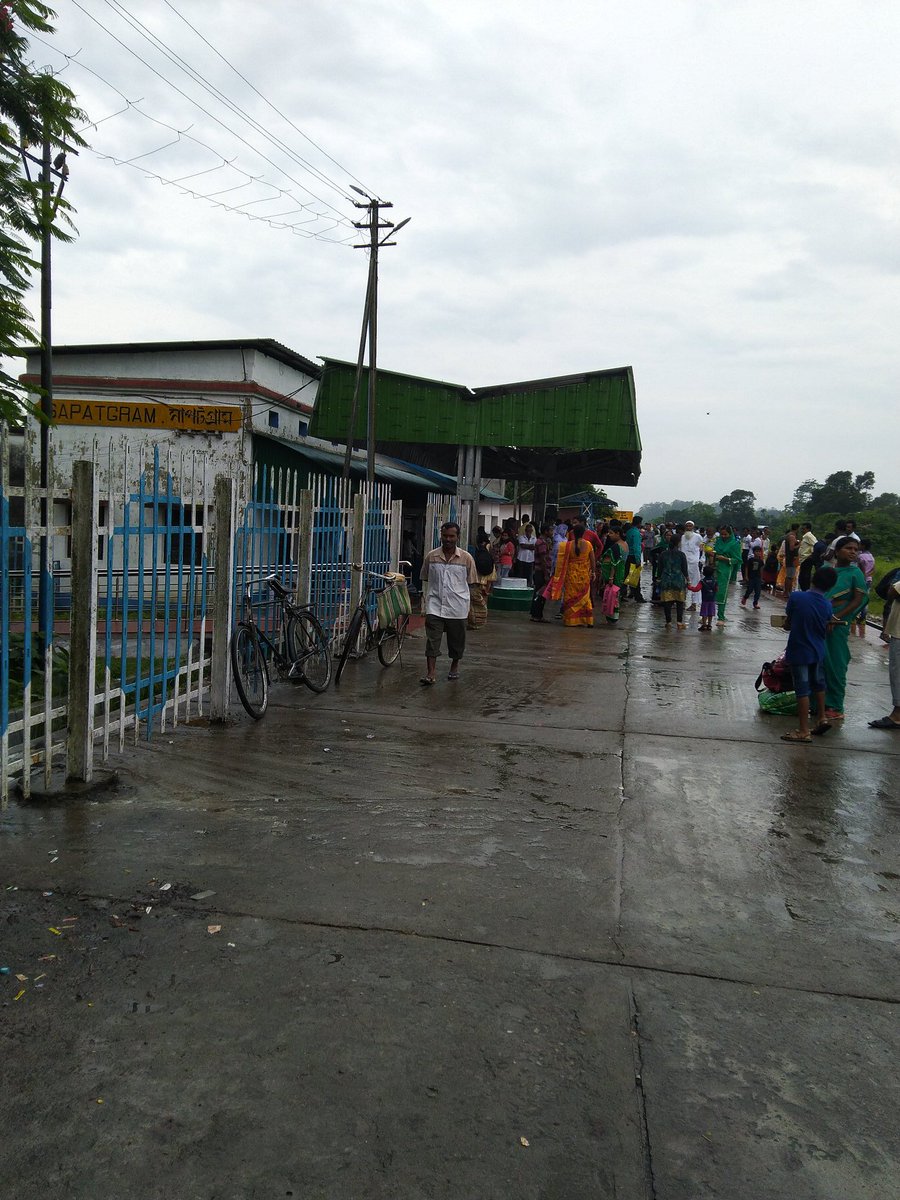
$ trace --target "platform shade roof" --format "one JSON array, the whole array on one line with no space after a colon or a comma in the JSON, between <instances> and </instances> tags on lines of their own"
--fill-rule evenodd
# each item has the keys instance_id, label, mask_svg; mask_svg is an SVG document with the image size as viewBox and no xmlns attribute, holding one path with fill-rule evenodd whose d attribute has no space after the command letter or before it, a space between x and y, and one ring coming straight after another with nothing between
<instances>
[{"instance_id":1,"label":"platform shade roof","mask_svg":"<svg viewBox=\"0 0 900 1200\"><path fill-rule=\"evenodd\" d=\"M255 459L274 468L290 468L296 466L298 458L315 467L322 467L335 474L342 473L346 448L322 442L315 442L302 437L290 440L254 431ZM376 480L415 487L423 491L447 493L454 491L457 482L455 477L380 454L376 455L375 470ZM355 450L351 459L350 471L354 478L365 478L367 471L367 461L364 453ZM504 502L506 497L483 486L480 494L482 499Z\"/></svg>"},{"instance_id":2,"label":"platform shade roof","mask_svg":"<svg viewBox=\"0 0 900 1200\"><path fill-rule=\"evenodd\" d=\"M455 475L458 445L482 446L482 476L553 483L558 480L635 486L640 473L641 450L632 368L622 368L473 389L454 384L379 369L377 378L376 449L413 463ZM317 437L342 439L348 436L356 364L326 358L310 430ZM365 441L367 374L364 369L353 443Z\"/></svg>"}]
</instances>

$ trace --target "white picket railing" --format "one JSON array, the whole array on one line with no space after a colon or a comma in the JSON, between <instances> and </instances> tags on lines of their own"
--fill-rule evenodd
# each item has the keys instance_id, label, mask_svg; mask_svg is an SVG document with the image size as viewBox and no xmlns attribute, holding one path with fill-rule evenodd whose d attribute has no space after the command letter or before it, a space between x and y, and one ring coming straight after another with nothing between
<instances>
[{"instance_id":1,"label":"white picket railing","mask_svg":"<svg viewBox=\"0 0 900 1200\"><path fill-rule=\"evenodd\" d=\"M102 462L94 444L93 463L74 464L72 487L62 487L51 455L48 478L57 482L42 490L38 485L37 429L30 422L20 434L0 427L0 664L0 803L6 805L12 781L30 794L33 768L42 766L44 786L50 788L53 770L65 763L68 774L90 779L96 754L105 763L114 750L198 717L227 715L230 695L228 641L245 580L276 572L303 600L313 603L338 646L363 581L350 562L361 561L376 571L397 567L403 511L386 484L352 494L352 484L330 476L314 476L304 488L296 471L260 468L220 490L204 453L133 453L127 440L107 444ZM39 551L42 538L48 539L46 585L40 588ZM35 609L39 592L47 597L43 614ZM45 499L49 519L40 515Z\"/></svg>"}]
</instances>

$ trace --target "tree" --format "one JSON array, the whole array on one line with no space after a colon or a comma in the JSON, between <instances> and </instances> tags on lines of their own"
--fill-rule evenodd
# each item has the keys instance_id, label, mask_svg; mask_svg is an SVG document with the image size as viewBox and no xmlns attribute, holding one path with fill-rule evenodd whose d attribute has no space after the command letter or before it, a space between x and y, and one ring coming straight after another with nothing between
<instances>
[{"instance_id":1,"label":"tree","mask_svg":"<svg viewBox=\"0 0 900 1200\"><path fill-rule=\"evenodd\" d=\"M885 510L900 515L900 495L889 492L885 492L874 498L870 501L869 510Z\"/></svg>"},{"instance_id":2,"label":"tree","mask_svg":"<svg viewBox=\"0 0 900 1200\"><path fill-rule=\"evenodd\" d=\"M869 471L854 477L850 471L838 471L828 476L823 485L811 480L800 486L795 494L795 502L801 498L804 502L801 510L813 517L836 512L848 515L866 508L869 502L869 493L874 489L875 477L873 472Z\"/></svg>"},{"instance_id":3,"label":"tree","mask_svg":"<svg viewBox=\"0 0 900 1200\"><path fill-rule=\"evenodd\" d=\"M681 524L688 520L693 520L696 525L704 527L714 525L719 518L715 506L701 501L691 501L685 502L675 501L673 507L666 510L662 518L666 522Z\"/></svg>"},{"instance_id":4,"label":"tree","mask_svg":"<svg viewBox=\"0 0 900 1200\"><path fill-rule=\"evenodd\" d=\"M854 486L856 490L865 495L869 494L874 490L875 476L872 471L867 471L861 475L857 475L854 480Z\"/></svg>"},{"instance_id":5,"label":"tree","mask_svg":"<svg viewBox=\"0 0 900 1200\"><path fill-rule=\"evenodd\" d=\"M57 164L56 179L64 179L62 153L87 145L75 128L88 119L75 103L74 93L51 74L37 72L28 59L28 33L52 33L53 10L37 0L17 0L15 6L0 5L0 356L23 357L23 346L36 340L25 297L37 264L29 244L40 240L44 231L61 240L72 240L74 234L69 203L46 181L36 178L42 144L47 139ZM0 417L15 421L26 411L36 411L31 396L15 377L0 368Z\"/></svg>"},{"instance_id":6,"label":"tree","mask_svg":"<svg viewBox=\"0 0 900 1200\"><path fill-rule=\"evenodd\" d=\"M807 480L800 484L795 491L790 507L795 516L809 513L815 497L821 485L815 480Z\"/></svg>"},{"instance_id":7,"label":"tree","mask_svg":"<svg viewBox=\"0 0 900 1200\"><path fill-rule=\"evenodd\" d=\"M756 498L754 492L740 489L736 489L729 494L722 497L719 503L721 522L739 527L752 526L756 524Z\"/></svg>"}]
</instances>

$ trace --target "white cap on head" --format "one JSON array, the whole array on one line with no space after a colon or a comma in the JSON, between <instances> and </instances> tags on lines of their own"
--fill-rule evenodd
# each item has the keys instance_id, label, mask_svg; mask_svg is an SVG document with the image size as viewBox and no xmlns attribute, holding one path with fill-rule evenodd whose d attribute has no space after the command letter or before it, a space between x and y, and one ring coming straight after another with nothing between
<instances>
[{"instance_id":1,"label":"white cap on head","mask_svg":"<svg viewBox=\"0 0 900 1200\"><path fill-rule=\"evenodd\" d=\"M685 523L685 527L688 528L688 527L693 528L695 523L691 520L687 520Z\"/></svg>"}]
</instances>

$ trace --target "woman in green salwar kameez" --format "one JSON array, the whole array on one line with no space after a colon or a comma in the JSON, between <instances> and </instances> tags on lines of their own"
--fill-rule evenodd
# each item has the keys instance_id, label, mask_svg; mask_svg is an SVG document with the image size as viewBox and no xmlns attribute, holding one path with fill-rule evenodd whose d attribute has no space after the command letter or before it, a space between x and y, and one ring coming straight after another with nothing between
<instances>
[{"instance_id":1,"label":"woman in green salwar kameez","mask_svg":"<svg viewBox=\"0 0 900 1200\"><path fill-rule=\"evenodd\" d=\"M834 557L834 565L838 578L826 595L831 601L834 613L826 638L824 667L826 683L826 720L839 721L844 719L844 702L848 669L851 656L849 642L850 629L857 615L867 603L868 593L864 573L857 564L859 544L854 538L846 537L836 543Z\"/></svg>"},{"instance_id":2,"label":"woman in green salwar kameez","mask_svg":"<svg viewBox=\"0 0 900 1200\"><path fill-rule=\"evenodd\" d=\"M725 613L729 587L735 567L739 568L741 563L741 541L735 535L731 525L722 525L713 549L713 560L716 568L717 584L717 623L721 625L726 623Z\"/></svg>"}]
</instances>

